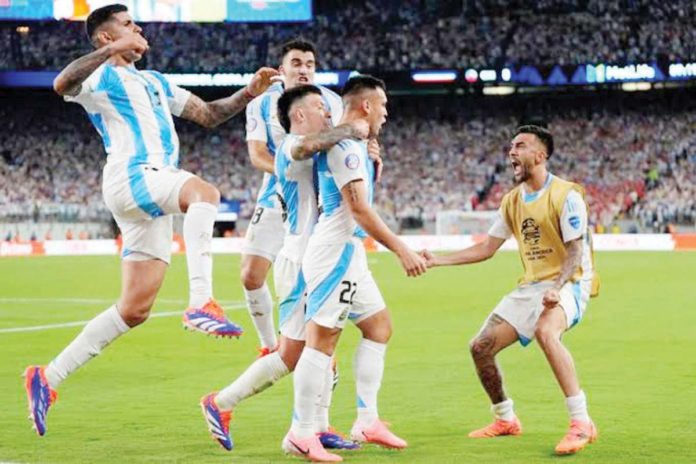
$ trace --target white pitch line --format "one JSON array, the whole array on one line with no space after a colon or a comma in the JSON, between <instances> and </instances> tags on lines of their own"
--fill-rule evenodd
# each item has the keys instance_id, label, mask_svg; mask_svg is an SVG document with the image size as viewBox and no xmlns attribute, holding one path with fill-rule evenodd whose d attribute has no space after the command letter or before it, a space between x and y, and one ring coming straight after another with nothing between
<instances>
[{"instance_id":1,"label":"white pitch line","mask_svg":"<svg viewBox=\"0 0 696 464\"><path fill-rule=\"evenodd\" d=\"M74 322L69 322L43 325L11 328L4 328L0 329L0 333L8 333L29 332L46 330L80 326L86 325L89 321L72 321ZM150 318L166 317L181 315L183 311L169 311L167 312L153 312L150 316ZM228 304L226 309L233 310L237 310L242 308L246 308L246 305L239 302L235 302L232 304Z\"/></svg>"}]
</instances>

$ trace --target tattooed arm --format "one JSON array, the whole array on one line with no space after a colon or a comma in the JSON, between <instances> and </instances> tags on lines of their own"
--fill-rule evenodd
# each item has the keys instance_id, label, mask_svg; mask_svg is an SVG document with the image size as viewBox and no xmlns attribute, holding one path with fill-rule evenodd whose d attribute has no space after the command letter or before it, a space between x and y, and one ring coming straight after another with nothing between
<instances>
[{"instance_id":1,"label":"tattooed arm","mask_svg":"<svg viewBox=\"0 0 696 464\"><path fill-rule=\"evenodd\" d=\"M294 160L302 160L310 158L317 152L327 150L342 140L347 139L354 139L359 140L367 137L369 130L369 124L364 120L360 119L331 128L319 133L306 135L293 146L291 150L291 155Z\"/></svg>"},{"instance_id":2,"label":"tattooed arm","mask_svg":"<svg viewBox=\"0 0 696 464\"><path fill-rule=\"evenodd\" d=\"M121 38L75 60L63 69L55 79L53 83L54 90L61 96L75 96L79 94L83 82L101 65L114 55L121 54L128 52L140 56L149 48L146 40L138 35Z\"/></svg>"},{"instance_id":3,"label":"tattooed arm","mask_svg":"<svg viewBox=\"0 0 696 464\"><path fill-rule=\"evenodd\" d=\"M363 180L355 180L346 184L341 190L342 199L348 206L354 219L365 231L369 235L397 255L408 276L419 276L426 271L426 262L421 256L409 249L403 241L391 231L369 204Z\"/></svg>"},{"instance_id":4,"label":"tattooed arm","mask_svg":"<svg viewBox=\"0 0 696 464\"><path fill-rule=\"evenodd\" d=\"M562 265L560 273L554 282L554 287L559 290L569 280L580 265L582 260L582 250L583 238L581 237L571 241L565 245L567 253L567 256Z\"/></svg>"},{"instance_id":5,"label":"tattooed arm","mask_svg":"<svg viewBox=\"0 0 696 464\"><path fill-rule=\"evenodd\" d=\"M567 255L565 260L562 265L561 270L558 276L554 281L554 286L546 292L542 301L545 307L554 307L560 303L560 290L563 286L572 276L576 270L581 265L582 259L582 254L583 238L581 237L566 243L566 247Z\"/></svg>"},{"instance_id":6,"label":"tattooed arm","mask_svg":"<svg viewBox=\"0 0 696 464\"><path fill-rule=\"evenodd\" d=\"M226 121L242 111L251 100L262 93L270 86L273 77L277 76L278 72L270 68L261 68L256 73L247 87L240 90L228 97L209 102L205 102L200 98L192 94L184 107L181 117L196 123L204 127L212 128Z\"/></svg>"}]
</instances>

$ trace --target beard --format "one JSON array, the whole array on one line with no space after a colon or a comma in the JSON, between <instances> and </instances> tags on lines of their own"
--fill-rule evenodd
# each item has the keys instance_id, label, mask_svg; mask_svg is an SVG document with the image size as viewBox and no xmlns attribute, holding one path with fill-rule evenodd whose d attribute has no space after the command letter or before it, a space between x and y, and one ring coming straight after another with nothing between
<instances>
[{"instance_id":1,"label":"beard","mask_svg":"<svg viewBox=\"0 0 696 464\"><path fill-rule=\"evenodd\" d=\"M520 173L518 174L513 173L513 177L515 184L519 185L520 184L524 182L525 182L531 178L531 176L530 172L524 164L520 164Z\"/></svg>"}]
</instances>

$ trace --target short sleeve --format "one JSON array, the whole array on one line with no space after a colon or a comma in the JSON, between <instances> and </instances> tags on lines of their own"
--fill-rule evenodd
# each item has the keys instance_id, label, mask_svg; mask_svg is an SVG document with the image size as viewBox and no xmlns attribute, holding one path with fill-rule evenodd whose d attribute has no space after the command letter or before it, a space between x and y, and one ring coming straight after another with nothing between
<instances>
[{"instance_id":1,"label":"short sleeve","mask_svg":"<svg viewBox=\"0 0 696 464\"><path fill-rule=\"evenodd\" d=\"M588 221L586 205L580 193L572 189L567 196L560 219L561 230L564 243L577 239L583 236L587 228L587 221Z\"/></svg>"},{"instance_id":2,"label":"short sleeve","mask_svg":"<svg viewBox=\"0 0 696 464\"><path fill-rule=\"evenodd\" d=\"M170 84L171 94L171 97L168 92L168 101L170 108L171 113L175 116L179 117L182 113L186 104L191 96L191 92L173 84Z\"/></svg>"},{"instance_id":3,"label":"short sleeve","mask_svg":"<svg viewBox=\"0 0 696 464\"><path fill-rule=\"evenodd\" d=\"M81 84L79 93L76 95L64 95L63 99L67 102L73 102L81 104L87 104L91 101L92 95L96 90L98 86L100 78L103 73L103 68L98 68Z\"/></svg>"},{"instance_id":4,"label":"short sleeve","mask_svg":"<svg viewBox=\"0 0 696 464\"><path fill-rule=\"evenodd\" d=\"M181 115L187 102L192 93L172 83L166 76L159 72L155 71L144 71L157 78L165 92L170 111L173 115L177 117Z\"/></svg>"},{"instance_id":5,"label":"short sleeve","mask_svg":"<svg viewBox=\"0 0 696 464\"><path fill-rule=\"evenodd\" d=\"M347 184L355 180L365 180L364 174L366 170L365 161L362 155L360 146L356 143L344 140L332 148L327 155L327 162L337 187L340 190Z\"/></svg>"},{"instance_id":6,"label":"short sleeve","mask_svg":"<svg viewBox=\"0 0 696 464\"><path fill-rule=\"evenodd\" d=\"M513 235L507 224L503 216L502 210L499 209L494 222L488 231L488 235L494 237L507 240Z\"/></svg>"},{"instance_id":7,"label":"short sleeve","mask_svg":"<svg viewBox=\"0 0 696 464\"><path fill-rule=\"evenodd\" d=\"M247 105L246 112L246 141L258 141L266 143L268 140L265 125L261 115L261 98L256 98Z\"/></svg>"}]
</instances>

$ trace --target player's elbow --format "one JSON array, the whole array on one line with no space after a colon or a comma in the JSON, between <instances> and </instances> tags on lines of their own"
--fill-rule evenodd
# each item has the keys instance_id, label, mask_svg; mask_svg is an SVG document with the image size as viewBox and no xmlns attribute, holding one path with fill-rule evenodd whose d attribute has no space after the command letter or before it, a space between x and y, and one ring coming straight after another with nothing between
<instances>
[{"instance_id":1,"label":"player's elbow","mask_svg":"<svg viewBox=\"0 0 696 464\"><path fill-rule=\"evenodd\" d=\"M67 93L67 83L62 79L60 75L54 79L53 84L53 89L57 94L61 96L65 96Z\"/></svg>"}]
</instances>

